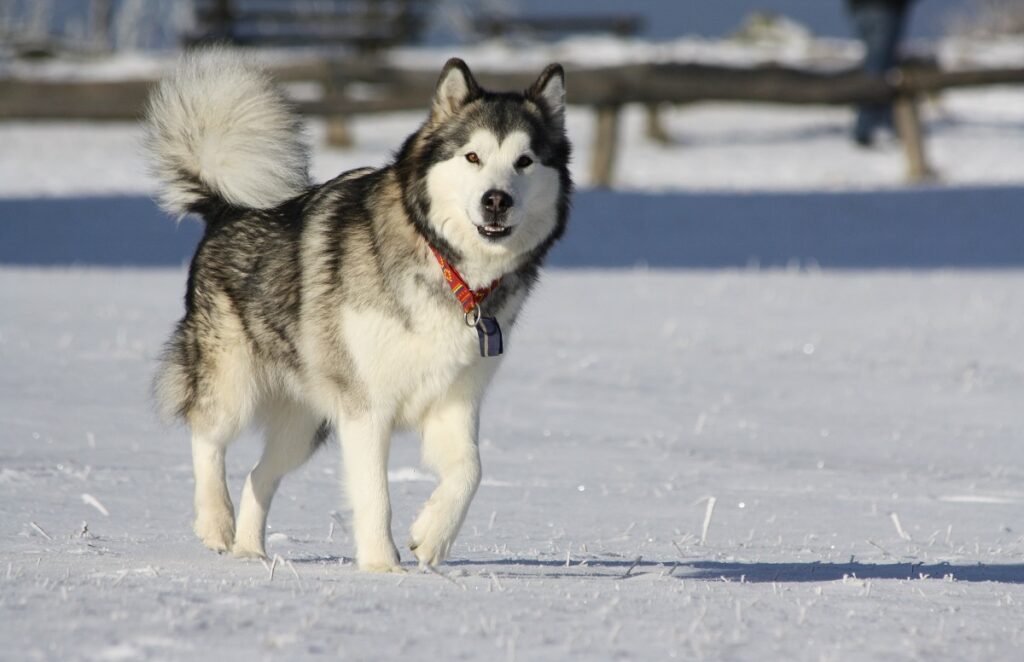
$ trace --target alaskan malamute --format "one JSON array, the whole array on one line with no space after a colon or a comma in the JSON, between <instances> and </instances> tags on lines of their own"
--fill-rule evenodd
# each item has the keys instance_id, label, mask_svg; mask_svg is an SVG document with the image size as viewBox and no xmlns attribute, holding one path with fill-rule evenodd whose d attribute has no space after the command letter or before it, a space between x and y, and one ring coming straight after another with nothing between
<instances>
[{"instance_id":1,"label":"alaskan malamute","mask_svg":"<svg viewBox=\"0 0 1024 662\"><path fill-rule=\"evenodd\" d=\"M547 252L565 230L571 190L562 67L550 64L525 93L493 93L481 89L465 63L453 58L443 68L426 121L401 147L391 165L348 172L320 185L310 185L300 125L266 74L225 50L187 55L177 71L155 88L148 112L149 143L163 208L175 215L194 213L205 218L206 230L190 266L184 316L169 340L156 381L157 398L167 414L182 418L191 428L195 481L195 532L207 547L241 556L265 557L265 521L281 477L301 465L334 429L340 440L359 568L382 573L401 569L393 538L386 469L391 435L399 427L420 431L424 463L436 472L440 482L412 526L410 548L422 566L445 561L480 480L478 417L483 394L499 363L498 357ZM225 447L253 420L267 430L263 455L245 482L236 519L225 477Z\"/></svg>"}]
</instances>

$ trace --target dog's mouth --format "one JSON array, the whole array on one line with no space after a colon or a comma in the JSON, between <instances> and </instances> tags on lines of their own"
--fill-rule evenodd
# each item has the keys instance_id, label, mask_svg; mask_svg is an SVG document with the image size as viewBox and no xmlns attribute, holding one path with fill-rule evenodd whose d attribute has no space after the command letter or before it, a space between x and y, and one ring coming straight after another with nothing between
<instances>
[{"instance_id":1,"label":"dog's mouth","mask_svg":"<svg viewBox=\"0 0 1024 662\"><path fill-rule=\"evenodd\" d=\"M507 237L513 232L513 227L509 226L494 224L489 224L487 225L477 226L478 233L482 236L489 239L498 239Z\"/></svg>"}]
</instances>

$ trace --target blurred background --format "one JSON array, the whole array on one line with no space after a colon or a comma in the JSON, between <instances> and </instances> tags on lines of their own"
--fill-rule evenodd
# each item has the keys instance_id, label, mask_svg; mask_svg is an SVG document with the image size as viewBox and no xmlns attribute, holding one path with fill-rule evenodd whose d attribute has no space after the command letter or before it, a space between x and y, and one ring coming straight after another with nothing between
<instances>
[{"instance_id":1,"label":"blurred background","mask_svg":"<svg viewBox=\"0 0 1024 662\"><path fill-rule=\"evenodd\" d=\"M274 73L306 118L315 178L322 181L347 168L386 164L393 149L422 119L437 72L448 56L461 55L489 87L522 88L548 61L560 61L568 68L569 131L575 146L574 176L581 189L571 238L553 258L561 266L983 266L1018 265L1024 258L1020 231L1011 220L1024 199L1024 0L747 0L725 3L499 0L0 0L0 263L181 265L199 236L195 224L167 225L151 201L154 183L147 174L138 122L149 88L186 48L218 41L249 50Z\"/></svg>"},{"instance_id":2,"label":"blurred background","mask_svg":"<svg viewBox=\"0 0 1024 662\"><path fill-rule=\"evenodd\" d=\"M487 15L522 16L576 16L626 14L642 17L643 23L639 36L655 40L673 39L685 34L710 38L725 37L735 30L744 17L754 12L769 13L791 18L817 35L843 37L850 36L850 27L842 1L807 2L803 0L734 0L728 3L700 2L681 3L662 0L636 0L628 3L614 0L564 0L556 4L539 0L439 0L423 3L425 23L422 41L432 44L460 43L468 37L466 21ZM108 21L114 29L109 35L115 48L166 48L176 46L181 33L193 25L194 2L170 0L5 0L0 6L8 38L16 30L24 38L57 38L70 41L87 41L94 27L98 12L109 12ZM924 0L915 10L915 18L909 32L912 37L937 38L990 19L1004 7L1015 3L978 0ZM233 4L240 8L262 5L287 5L306 9L341 4L314 0L287 0L275 3L236 0Z\"/></svg>"}]
</instances>

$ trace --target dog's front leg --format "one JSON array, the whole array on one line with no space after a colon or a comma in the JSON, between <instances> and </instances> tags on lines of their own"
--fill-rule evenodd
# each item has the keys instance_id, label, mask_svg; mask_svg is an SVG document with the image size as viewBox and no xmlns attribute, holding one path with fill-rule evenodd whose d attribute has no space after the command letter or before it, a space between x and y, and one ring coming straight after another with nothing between
<instances>
[{"instance_id":1,"label":"dog's front leg","mask_svg":"<svg viewBox=\"0 0 1024 662\"><path fill-rule=\"evenodd\" d=\"M480 481L481 468L477 444L478 410L476 398L456 396L435 405L426 415L422 423L423 453L424 463L438 473L440 482L412 526L410 546L421 565L436 565L446 560Z\"/></svg>"},{"instance_id":2,"label":"dog's front leg","mask_svg":"<svg viewBox=\"0 0 1024 662\"><path fill-rule=\"evenodd\" d=\"M399 556L391 535L391 511L387 479L387 469L391 432L391 427L375 420L370 415L343 421L339 426L339 435L341 443L347 494L353 511L353 525L358 566L361 570L375 572L401 572Z\"/></svg>"}]
</instances>

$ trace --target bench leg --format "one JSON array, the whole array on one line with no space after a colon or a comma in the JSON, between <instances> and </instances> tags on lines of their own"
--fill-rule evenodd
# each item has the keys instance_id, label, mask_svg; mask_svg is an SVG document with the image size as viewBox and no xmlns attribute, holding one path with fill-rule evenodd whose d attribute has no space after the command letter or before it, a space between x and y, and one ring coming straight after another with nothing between
<instances>
[{"instance_id":1,"label":"bench leg","mask_svg":"<svg viewBox=\"0 0 1024 662\"><path fill-rule=\"evenodd\" d=\"M618 140L618 129L621 106L610 104L597 106L596 112L595 143L594 145L591 168L591 182L593 186L605 188L612 184L614 165Z\"/></svg>"},{"instance_id":2,"label":"bench leg","mask_svg":"<svg viewBox=\"0 0 1024 662\"><path fill-rule=\"evenodd\" d=\"M655 103L650 103L645 105L646 120L646 135L648 139L660 145L670 145L673 141L665 127L663 120L663 113L664 105Z\"/></svg>"},{"instance_id":3,"label":"bench leg","mask_svg":"<svg viewBox=\"0 0 1024 662\"><path fill-rule=\"evenodd\" d=\"M354 140L349 126L348 117L344 115L331 115L326 118L326 141L328 145L334 147L347 148L353 146Z\"/></svg>"},{"instance_id":4,"label":"bench leg","mask_svg":"<svg viewBox=\"0 0 1024 662\"><path fill-rule=\"evenodd\" d=\"M894 119L899 137L903 144L907 161L907 178L912 183L919 183L933 178L935 174L928 162L924 146L924 140L918 105L918 98L914 95L905 95L897 98L893 103Z\"/></svg>"}]
</instances>

